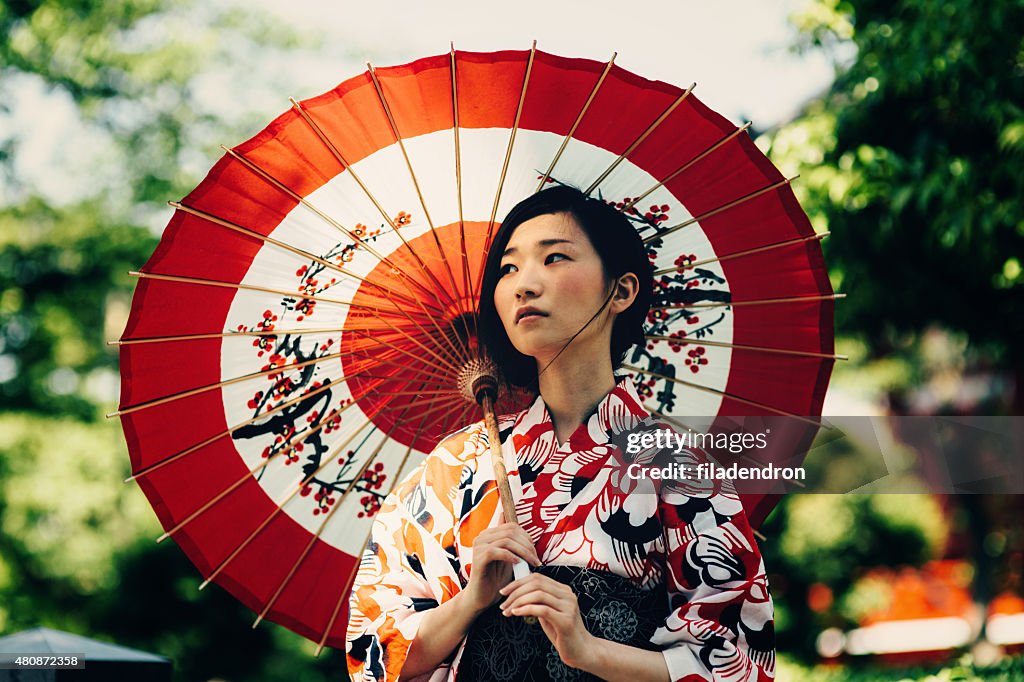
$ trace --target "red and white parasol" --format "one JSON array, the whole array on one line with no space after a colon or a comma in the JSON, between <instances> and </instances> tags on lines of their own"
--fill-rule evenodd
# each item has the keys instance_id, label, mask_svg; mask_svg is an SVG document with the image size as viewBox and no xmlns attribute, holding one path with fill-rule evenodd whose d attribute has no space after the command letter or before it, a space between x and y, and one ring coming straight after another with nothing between
<instances>
[{"instance_id":1,"label":"red and white parasol","mask_svg":"<svg viewBox=\"0 0 1024 682\"><path fill-rule=\"evenodd\" d=\"M156 251L143 268L121 347L121 417L136 479L168 532L201 571L261 615L320 643L343 648L348 594L376 509L393 484L420 462L442 436L481 418L480 408L460 392L460 379L477 358L475 320L484 255L500 219L515 203L553 181L574 185L625 210L644 238L656 269L656 305L648 319L648 344L629 354L626 367L652 413L664 415L819 415L833 364L833 295L818 240L788 183L744 132L705 106L690 90L644 79L610 63L564 58L535 50L486 53L455 52L360 74L319 97L296 103L255 137L227 151L200 185L179 203ZM755 527L767 516L777 496L749 495L743 501ZM521 409L533 396L502 395L497 406L503 413Z\"/></svg>"}]
</instances>

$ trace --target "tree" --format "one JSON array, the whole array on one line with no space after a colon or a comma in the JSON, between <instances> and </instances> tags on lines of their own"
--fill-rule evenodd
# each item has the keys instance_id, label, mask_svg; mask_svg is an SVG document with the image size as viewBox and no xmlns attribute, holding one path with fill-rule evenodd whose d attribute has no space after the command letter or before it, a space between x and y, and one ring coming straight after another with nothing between
<instances>
[{"instance_id":1,"label":"tree","mask_svg":"<svg viewBox=\"0 0 1024 682\"><path fill-rule=\"evenodd\" d=\"M872 358L888 356L933 325L967 336L969 355L1002 366L1017 382L1011 413L1024 414L1024 264L1024 174L1020 173L1024 154L1024 2L1007 0L979 3L968 0L902 0L896 3L871 0L816 0L796 19L803 49L828 49L840 60L835 82L826 94L808 105L803 115L769 137L771 156L802 174L798 187L817 227L832 231L824 246L836 288L850 294L837 308L837 328L864 341Z\"/></svg>"}]
</instances>

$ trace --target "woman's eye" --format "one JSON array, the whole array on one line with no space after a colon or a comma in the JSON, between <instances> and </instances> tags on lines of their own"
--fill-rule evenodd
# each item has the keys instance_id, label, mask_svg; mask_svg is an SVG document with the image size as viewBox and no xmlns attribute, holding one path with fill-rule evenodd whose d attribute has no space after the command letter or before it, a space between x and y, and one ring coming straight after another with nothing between
<instances>
[{"instance_id":1,"label":"woman's eye","mask_svg":"<svg viewBox=\"0 0 1024 682\"><path fill-rule=\"evenodd\" d=\"M567 259L568 257L563 254L559 253L553 253L548 255L545 262L546 264L550 262L552 258L560 258Z\"/></svg>"},{"instance_id":2,"label":"woman's eye","mask_svg":"<svg viewBox=\"0 0 1024 682\"><path fill-rule=\"evenodd\" d=\"M500 267L499 272L500 275L503 276L511 272L510 268L515 268L514 264L505 264Z\"/></svg>"}]
</instances>

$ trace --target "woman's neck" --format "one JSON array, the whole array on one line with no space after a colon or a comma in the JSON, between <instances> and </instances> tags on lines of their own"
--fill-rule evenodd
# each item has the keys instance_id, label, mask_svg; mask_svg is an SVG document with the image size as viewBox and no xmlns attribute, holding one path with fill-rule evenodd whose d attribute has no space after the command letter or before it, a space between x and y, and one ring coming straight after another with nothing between
<instances>
[{"instance_id":1,"label":"woman's neck","mask_svg":"<svg viewBox=\"0 0 1024 682\"><path fill-rule=\"evenodd\" d=\"M564 363L560 357L539 376L539 390L551 417L559 445L564 444L582 423L584 419L596 405L602 401L615 386L615 380L609 357L605 356L603 362L595 363L572 362L570 358L566 358Z\"/></svg>"}]
</instances>

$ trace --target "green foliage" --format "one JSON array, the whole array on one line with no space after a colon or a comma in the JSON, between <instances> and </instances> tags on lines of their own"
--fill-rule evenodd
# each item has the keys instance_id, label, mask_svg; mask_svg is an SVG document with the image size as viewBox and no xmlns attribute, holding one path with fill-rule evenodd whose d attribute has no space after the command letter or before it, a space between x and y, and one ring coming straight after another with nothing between
<instances>
[{"instance_id":1,"label":"green foliage","mask_svg":"<svg viewBox=\"0 0 1024 682\"><path fill-rule=\"evenodd\" d=\"M807 583L821 582L837 590L846 587L852 578L851 566L863 570L871 567L921 563L936 556L943 546L947 533L937 502L929 495L848 495L796 495L785 505L782 535L778 541L781 554L778 558L789 570L791 576L798 576Z\"/></svg>"},{"instance_id":2,"label":"green foliage","mask_svg":"<svg viewBox=\"0 0 1024 682\"><path fill-rule=\"evenodd\" d=\"M92 425L70 420L47 419L25 414L8 413L0 416L0 458L4 463L4 475L0 485L0 496L5 508L0 533L16 546L11 556L19 557L25 572L62 584L66 590L87 594L116 587L115 559L144 534L155 536L160 528L137 486L110 485L130 475L127 454L117 422L102 422Z\"/></svg>"},{"instance_id":3,"label":"green foliage","mask_svg":"<svg viewBox=\"0 0 1024 682\"><path fill-rule=\"evenodd\" d=\"M117 351L105 345L105 340L119 336L133 284L126 273L144 263L157 241L146 229L129 225L104 224L102 205L95 201L67 208L54 208L35 198L21 205L0 209L0 357L16 369L0 379L0 409L32 410L51 415L72 415L84 420L96 418L97 404L109 404L116 395Z\"/></svg>"},{"instance_id":4,"label":"green foliage","mask_svg":"<svg viewBox=\"0 0 1024 682\"><path fill-rule=\"evenodd\" d=\"M873 356L885 355L897 346L902 335L917 333L933 324L967 333L972 345L986 348L991 356L1013 368L1024 365L1022 349L1024 282L1018 255L1024 252L1024 174L1020 173L1024 116L1024 5L1017 0L978 3L968 0L929 1L819 0L794 20L803 33L803 47L855 47L855 58L841 65L834 86L820 101L810 104L802 116L767 139L772 157L802 177L797 186L817 228L832 231L824 246L836 286L850 295L837 308L838 327L868 340Z\"/></svg>"}]
</instances>

